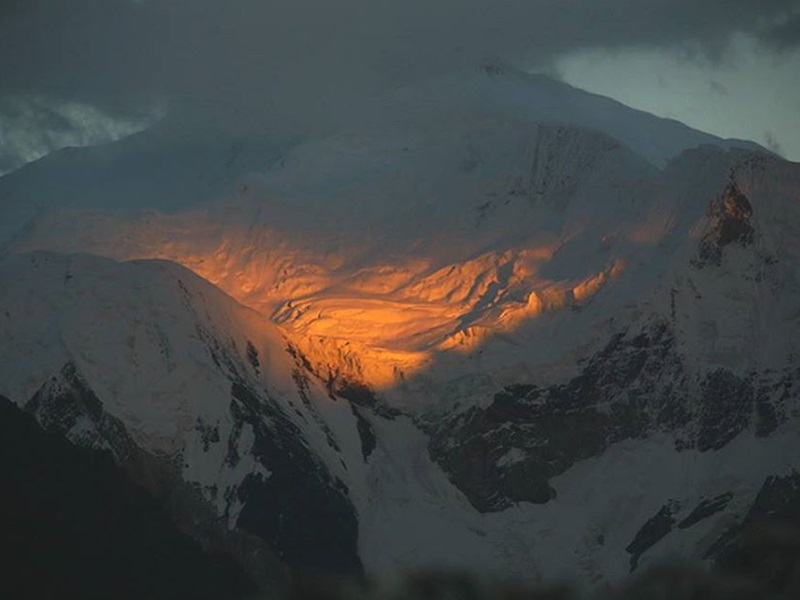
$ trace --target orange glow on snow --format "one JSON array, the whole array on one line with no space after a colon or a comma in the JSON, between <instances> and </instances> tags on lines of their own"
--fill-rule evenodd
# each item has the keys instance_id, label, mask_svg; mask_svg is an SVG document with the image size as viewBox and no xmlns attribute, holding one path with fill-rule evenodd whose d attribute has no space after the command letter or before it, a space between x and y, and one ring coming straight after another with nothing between
<instances>
[{"instance_id":1,"label":"orange glow on snow","mask_svg":"<svg viewBox=\"0 0 800 600\"><path fill-rule=\"evenodd\" d=\"M597 272L589 272L580 277L554 281L540 274L559 248L556 243L482 254L446 264L435 256L404 256L375 264L352 248L333 251L312 250L313 240L292 239L270 230L259 231L256 238L236 235L207 223L196 226L165 216L158 220L137 225L117 224L115 240L98 240L97 244L114 244L118 258L162 258L180 263L273 322L290 343L305 355L319 374L357 379L377 389L388 389L423 371L441 353L471 354L496 335L507 337L544 313L577 306L590 301L625 268L621 261L612 260ZM126 238L136 241L127 249Z\"/></svg>"},{"instance_id":2,"label":"orange glow on snow","mask_svg":"<svg viewBox=\"0 0 800 600\"><path fill-rule=\"evenodd\" d=\"M537 274L541 265L552 257L554 248L539 248L484 254L463 262L432 269L433 260L409 259L402 263L374 265L351 272L342 268L340 259L323 259L280 245L268 255L241 260L243 250L225 242L210 253L173 254L176 248L162 249L162 257L180 262L245 304L270 318L321 374L341 375L360 380L377 389L387 389L423 370L441 352L472 353L496 333L508 334L542 313L588 302L608 281L617 277L624 266L618 261L578 281L549 281Z\"/></svg>"}]
</instances>

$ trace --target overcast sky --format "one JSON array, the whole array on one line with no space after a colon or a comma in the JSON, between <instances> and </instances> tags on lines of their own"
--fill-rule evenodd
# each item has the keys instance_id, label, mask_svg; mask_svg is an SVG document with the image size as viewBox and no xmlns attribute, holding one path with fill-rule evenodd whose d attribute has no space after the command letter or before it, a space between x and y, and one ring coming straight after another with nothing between
<instances>
[{"instance_id":1,"label":"overcast sky","mask_svg":"<svg viewBox=\"0 0 800 600\"><path fill-rule=\"evenodd\" d=\"M282 125L302 129L395 86L497 56L525 69L553 74L573 84L726 137L746 137L775 148L793 160L800 160L797 108L800 104L800 39L800 0L67 0L0 0L0 173L59 145L91 143L125 135L162 117L190 130L214 127L236 132L256 131Z\"/></svg>"}]
</instances>

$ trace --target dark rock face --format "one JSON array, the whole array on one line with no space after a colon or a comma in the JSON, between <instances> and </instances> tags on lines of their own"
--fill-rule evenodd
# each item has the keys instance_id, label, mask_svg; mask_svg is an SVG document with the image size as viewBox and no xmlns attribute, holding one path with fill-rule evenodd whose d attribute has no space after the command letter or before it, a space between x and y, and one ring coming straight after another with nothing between
<instances>
[{"instance_id":1,"label":"dark rock face","mask_svg":"<svg viewBox=\"0 0 800 600\"><path fill-rule=\"evenodd\" d=\"M375 393L371 388L362 382L353 380L340 376L333 378L328 378L325 382L328 388L329 392L333 398L342 398L348 401L353 405L372 412L386 419L394 419L401 415L401 411L388 405L379 397Z\"/></svg>"},{"instance_id":2,"label":"dark rock face","mask_svg":"<svg viewBox=\"0 0 800 600\"><path fill-rule=\"evenodd\" d=\"M677 503L671 502L663 506L658 513L648 520L637 533L632 541L626 548L626 552L631 553L630 564L630 572L634 571L642 554L664 537L671 531L675 521L674 512L680 508Z\"/></svg>"},{"instance_id":3,"label":"dark rock face","mask_svg":"<svg viewBox=\"0 0 800 600\"><path fill-rule=\"evenodd\" d=\"M248 340L246 346L246 352L248 361L253 368L256 373L259 374L261 366L259 358L259 354L252 342Z\"/></svg>"},{"instance_id":4,"label":"dark rock face","mask_svg":"<svg viewBox=\"0 0 800 600\"><path fill-rule=\"evenodd\" d=\"M237 529L265 540L284 562L297 574L361 574L363 570L357 549L358 525L355 509L348 496L348 488L338 479L333 477L321 461L307 445L302 431L264 390L251 384L248 375L249 368L258 373L261 367L256 349L249 342L245 349L248 365L239 359L235 349L220 343L211 332L199 329L198 336L204 340L213 361L231 382L230 411L233 427L227 442L226 464L236 466L242 458L239 454L239 443L244 425L251 426L255 438L252 451L255 458L270 474L265 477L259 474L249 474L236 491L237 500L243 505L236 522ZM313 419L313 424L321 429L332 452L340 453L339 445L332 431L318 415L308 394L310 364L302 354L290 345L287 349L299 366L292 372L299 396ZM305 421L305 416L295 408L296 413Z\"/></svg>"},{"instance_id":5,"label":"dark rock face","mask_svg":"<svg viewBox=\"0 0 800 600\"><path fill-rule=\"evenodd\" d=\"M239 500L244 504L236 526L270 542L284 561L297 572L317 574L359 574L363 571L357 550L358 525L355 510L348 497L348 490L340 480L334 479L304 443L302 432L275 406L259 397L241 383L233 383L230 410L235 424L230 443L234 443L244 424L251 425L255 436L253 454L269 471L268 477L250 474L238 490Z\"/></svg>"},{"instance_id":6,"label":"dark rock face","mask_svg":"<svg viewBox=\"0 0 800 600\"><path fill-rule=\"evenodd\" d=\"M708 518L725 509L733 498L732 493L726 493L709 499L704 499L693 509L689 515L678 523L678 529L684 529L689 528L704 519Z\"/></svg>"},{"instance_id":7,"label":"dark rock face","mask_svg":"<svg viewBox=\"0 0 800 600\"><path fill-rule=\"evenodd\" d=\"M200 433L204 451L208 452L212 444L218 443L220 441L219 426L215 424L213 426L205 423L199 416L195 428Z\"/></svg>"},{"instance_id":8,"label":"dark rock face","mask_svg":"<svg viewBox=\"0 0 800 600\"><path fill-rule=\"evenodd\" d=\"M26 410L36 416L40 424L46 431L64 434L75 427L80 417L86 415L95 421L100 421L103 411L102 404L92 391L87 389L72 363L67 363L58 375L49 382L54 389L48 394L48 385L43 386L26 405Z\"/></svg>"},{"instance_id":9,"label":"dark rock face","mask_svg":"<svg viewBox=\"0 0 800 600\"><path fill-rule=\"evenodd\" d=\"M765 520L770 520L792 524L800 526L800 472L793 470L791 474L783 477L775 476L767 478L754 503L747 517L748 521Z\"/></svg>"},{"instance_id":10,"label":"dark rock face","mask_svg":"<svg viewBox=\"0 0 800 600\"><path fill-rule=\"evenodd\" d=\"M432 458L441 464L454 482L480 511L500 511L518 501L544 503L555 497L548 481L580 460L599 455L612 443L634 437L644 437L653 425L676 429L690 419L683 369L673 349L674 341L666 325L661 324L636 336L616 335L604 349L585 363L582 373L564 384L543 388L533 385L510 386L496 394L492 403L487 408L474 408L432 429L429 448Z\"/></svg>"},{"instance_id":11,"label":"dark rock face","mask_svg":"<svg viewBox=\"0 0 800 600\"><path fill-rule=\"evenodd\" d=\"M358 407L351 404L352 411L357 421L357 430L360 438L362 454L365 463L376 447L377 441L375 434L370 423L361 412L367 410L362 407Z\"/></svg>"},{"instance_id":12,"label":"dark rock face","mask_svg":"<svg viewBox=\"0 0 800 600\"><path fill-rule=\"evenodd\" d=\"M717 562L724 565L733 560L742 543L744 533L753 528L777 523L783 527L792 526L800 532L800 473L793 471L790 475L783 477L771 476L766 479L744 519L739 523L732 527L711 546L705 553L704 558L713 558Z\"/></svg>"},{"instance_id":13,"label":"dark rock face","mask_svg":"<svg viewBox=\"0 0 800 600\"><path fill-rule=\"evenodd\" d=\"M249 370L259 374L261 365L256 348L248 342L245 349L247 364L239 359L235 348L222 343L210 332L199 327L197 336L204 340L213 362L231 382L230 412L233 426L227 445L226 463L232 467L240 463L239 442L245 423L251 427L255 437L252 451L255 459L265 467L270 475L249 474L236 491L237 498L243 505L236 522L237 528L264 540L296 574L361 574L363 570L357 549L358 525L355 509L349 499L347 487L338 479L333 477L321 461L307 445L302 431L264 390L252 385L248 375ZM318 416L308 396L308 371L311 365L299 351L290 345L286 348L299 365L293 374L299 396L317 426L322 430L333 453L340 452L339 445L328 425Z\"/></svg>"},{"instance_id":14,"label":"dark rock face","mask_svg":"<svg viewBox=\"0 0 800 600\"><path fill-rule=\"evenodd\" d=\"M132 460L140 451L131 439L122 423L106 413L101 402L87 384L72 363L66 363L60 372L43 385L25 405L24 410L35 418L45 431L67 437L76 444L88 448L110 451L119 464Z\"/></svg>"},{"instance_id":15,"label":"dark rock face","mask_svg":"<svg viewBox=\"0 0 800 600\"><path fill-rule=\"evenodd\" d=\"M231 559L221 554L209 554L196 542L180 532L171 521L166 511L142 489L131 483L116 465L108 452L99 452L73 445L55 433L47 433L8 400L0 397L0 529L6 550L0 586L0 596L11 598L170 598L236 598L255 591L255 585ZM61 415L66 424L75 416L68 402ZM57 415L53 412L50 424L54 427Z\"/></svg>"},{"instance_id":16,"label":"dark rock face","mask_svg":"<svg viewBox=\"0 0 800 600\"><path fill-rule=\"evenodd\" d=\"M775 593L788 589L800 590L800 474L795 471L786 476L771 476L767 478L743 519L729 528L705 550L703 557L712 560L717 572L745 575L766 589L772 589ZM731 492L714 497L703 499L687 514L677 501L669 501L650 519L643 525L626 549L631 556L630 569L635 570L642 555L675 529L687 529L726 509L735 496ZM686 515L679 521L680 515Z\"/></svg>"},{"instance_id":17,"label":"dark rock face","mask_svg":"<svg viewBox=\"0 0 800 600\"><path fill-rule=\"evenodd\" d=\"M800 380L800 369L794 369L785 373L778 379L774 381L767 377L757 382L756 387L755 405L756 417L756 435L763 438L769 436L782 423L787 419L788 406L792 398L797 396L797 384Z\"/></svg>"},{"instance_id":18,"label":"dark rock face","mask_svg":"<svg viewBox=\"0 0 800 600\"><path fill-rule=\"evenodd\" d=\"M582 373L565 383L552 386L516 385L500 390L486 408L474 407L445 421L420 422L431 434L429 449L432 458L439 463L476 508L483 512L503 510L518 501L546 503L556 495L548 481L577 462L602 454L610 445L629 439L643 439L658 432L671 434L677 451L691 448L706 451L721 449L754 422L758 431L770 432L786 419L784 404L797 373L769 373L740 377L722 368L706 374L697 381L691 381L675 348L674 338L667 322L656 322L641 332L616 334L603 349L583 362Z\"/></svg>"},{"instance_id":19,"label":"dark rock face","mask_svg":"<svg viewBox=\"0 0 800 600\"><path fill-rule=\"evenodd\" d=\"M752 207L747 197L743 194L735 183L730 182L720 197L710 205L708 213L710 224L700 241L699 252L699 258L696 262L696 266L719 265L725 247L735 243L744 246L750 245L754 238L754 230L750 222L753 212Z\"/></svg>"},{"instance_id":20,"label":"dark rock face","mask_svg":"<svg viewBox=\"0 0 800 600\"><path fill-rule=\"evenodd\" d=\"M722 369L708 374L701 383L701 399L697 448L702 451L715 450L722 448L746 428L751 419L755 395L751 382Z\"/></svg>"},{"instance_id":21,"label":"dark rock face","mask_svg":"<svg viewBox=\"0 0 800 600\"><path fill-rule=\"evenodd\" d=\"M254 475L247 477L237 491L238 499L244 506L237 522L237 530L230 532L219 525L213 511L199 493L181 480L179 468L141 450L132 440L121 422L105 412L101 402L72 364L68 364L38 391L25 407L49 432L64 436L84 447L109 451L130 476L167 505L171 517L183 529L209 547L221 548L247 563L248 572L262 573L261 586L271 586L283 576L275 553L293 570L319 572L362 572L357 552L357 520L345 486L333 478L305 444L302 432L270 399L248 387L240 375L244 367L231 358L218 343L209 349L232 381L231 413L234 425L230 438L222 441L218 425L197 420L196 426L205 449L223 441L227 443L226 463L233 468L241 459L238 447L243 425L250 424L256 436L253 453L271 474L266 480Z\"/></svg>"},{"instance_id":22,"label":"dark rock face","mask_svg":"<svg viewBox=\"0 0 800 600\"><path fill-rule=\"evenodd\" d=\"M241 565L256 584L263 588L271 588L282 584L283 574L272 549L264 541L237 531L229 531L218 523L214 512L199 493L181 479L178 466L165 458L153 456L139 448L129 435L123 423L106 412L102 403L72 363L67 363L58 373L45 383L25 405L25 411L32 415L47 432L68 438L71 442L83 448L108 452L130 480L153 496L163 507L178 529L197 541L205 548L212 548L231 557ZM217 427L198 421L195 428L200 429L203 443L206 448L220 439Z\"/></svg>"},{"instance_id":23,"label":"dark rock face","mask_svg":"<svg viewBox=\"0 0 800 600\"><path fill-rule=\"evenodd\" d=\"M720 571L748 576L757 581L774 597L795 598L800 594L800 473L794 470L786 476L772 476L767 478L742 522L732 527L714 544L707 551L706 558L712 558Z\"/></svg>"}]
</instances>

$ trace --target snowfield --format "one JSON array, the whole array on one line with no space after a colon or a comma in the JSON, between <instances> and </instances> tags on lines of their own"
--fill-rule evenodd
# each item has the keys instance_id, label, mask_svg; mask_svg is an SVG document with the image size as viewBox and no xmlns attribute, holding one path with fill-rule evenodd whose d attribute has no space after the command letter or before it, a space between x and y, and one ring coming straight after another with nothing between
<instances>
[{"instance_id":1,"label":"snowfield","mask_svg":"<svg viewBox=\"0 0 800 600\"><path fill-rule=\"evenodd\" d=\"M296 570L386 573L413 566L458 567L531 579L577 577L592 587L618 580L635 568L674 554L711 560L721 556L744 522L778 513L799 469L800 168L746 142L724 141L547 79L493 66L442 78L386 98L382 109L344 130L279 145L257 140L181 145L158 127L108 146L59 152L0 179L0 392L75 443L109 450L143 478L157 463L224 527L257 536Z\"/></svg>"}]
</instances>

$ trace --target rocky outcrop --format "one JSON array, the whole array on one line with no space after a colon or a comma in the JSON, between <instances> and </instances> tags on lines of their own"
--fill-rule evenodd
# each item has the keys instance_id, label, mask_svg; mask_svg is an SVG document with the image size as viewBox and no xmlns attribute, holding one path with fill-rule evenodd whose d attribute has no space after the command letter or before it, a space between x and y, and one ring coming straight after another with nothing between
<instances>
[{"instance_id":1,"label":"rocky outcrop","mask_svg":"<svg viewBox=\"0 0 800 600\"><path fill-rule=\"evenodd\" d=\"M348 497L348 490L344 483L332 477L319 459L303 442L304 437L299 428L271 403L263 401L243 384L233 383L230 409L234 425L232 439L245 424L250 426L254 434L253 455L267 470L267 476L256 473L248 474L237 493L243 506L236 523L238 527L269 541L286 563L299 573L327 574L331 573L360 574L362 569L357 547L358 525L354 508Z\"/></svg>"},{"instance_id":2,"label":"rocky outcrop","mask_svg":"<svg viewBox=\"0 0 800 600\"><path fill-rule=\"evenodd\" d=\"M723 510L728 506L733 497L732 493L725 493L712 498L705 498L694 507L690 514L680 521L677 525L679 529L685 529L690 527L705 519L706 519Z\"/></svg>"},{"instance_id":3,"label":"rocky outcrop","mask_svg":"<svg viewBox=\"0 0 800 600\"><path fill-rule=\"evenodd\" d=\"M641 527L631 542L625 549L631 556L630 561L630 570L632 571L636 569L639 559L644 552L654 545L671 531L675 521L674 512L681 507L676 502L670 502L665 505Z\"/></svg>"},{"instance_id":4,"label":"rocky outcrop","mask_svg":"<svg viewBox=\"0 0 800 600\"><path fill-rule=\"evenodd\" d=\"M77 446L96 451L107 452L129 480L138 485L160 503L176 527L208 550L224 554L234 559L263 590L284 586L284 569L269 542L238 530L230 530L219 521L214 510L200 492L181 477L180 466L175 458L151 453L144 450L134 442L122 422L105 411L102 403L74 364L70 362L44 384L24 406L24 410L36 419L45 431L65 438Z\"/></svg>"},{"instance_id":5,"label":"rocky outcrop","mask_svg":"<svg viewBox=\"0 0 800 600\"><path fill-rule=\"evenodd\" d=\"M786 417L783 403L796 374L761 373L742 377L722 368L692 377L675 347L675 338L667 322L655 322L642 331L618 333L603 349L583 362L581 374L561 384L543 387L530 384L509 386L497 393L487 407L474 407L443 422L421 422L431 433L429 452L477 509L483 512L500 511L517 502L545 503L556 497L549 481L579 461L598 456L613 444L630 439L644 439L658 432L671 435L676 450L696 449L702 452L720 449L751 426L762 435L776 428Z\"/></svg>"},{"instance_id":6,"label":"rocky outcrop","mask_svg":"<svg viewBox=\"0 0 800 600\"><path fill-rule=\"evenodd\" d=\"M68 363L26 403L25 410L35 417L46 431L63 436L79 446L109 452L132 480L140 484L166 506L173 521L205 547L228 553L244 566L263 589L281 586L285 576L284 563L297 572L327 573L332 572L360 573L361 565L357 551L357 521L344 484L334 478L305 444L302 432L268 397L251 389L241 380L231 382L230 413L234 428L223 441L219 429L198 419L197 426L204 451L208 452L212 445L225 442L228 447L226 466L234 469L241 458L238 453L243 426L251 427L254 435L252 452L269 475L265 477L259 472L249 474L235 490L236 498L230 499L241 507L233 530L228 529L201 491L182 478L178 457L154 455L141 449L131 438L122 422L105 411L102 403L72 363Z\"/></svg>"},{"instance_id":7,"label":"rocky outcrop","mask_svg":"<svg viewBox=\"0 0 800 600\"><path fill-rule=\"evenodd\" d=\"M51 432L43 431L32 417L25 414L5 398L0 397L0 526L6 553L0 587L0 596L19 598L145 598L161 599L184 597L201 599L236 598L255 591L255 583L231 557L219 548L208 548L183 533L172 521L163 503L132 482L116 465L109 451L98 451L72 444L59 435L57 428L82 415L74 410L76 405L92 399L88 394L81 398L73 395L74 404L65 395L60 424L53 412L47 416ZM40 394L37 410L41 416L47 414L48 399Z\"/></svg>"},{"instance_id":8,"label":"rocky outcrop","mask_svg":"<svg viewBox=\"0 0 800 600\"><path fill-rule=\"evenodd\" d=\"M787 534L800 531L800 473L794 470L787 475L767 477L745 517L726 531L705 553L705 558L711 558L723 566L735 564L745 558L741 556L742 546L748 541L747 536L774 535L773 527L783 528Z\"/></svg>"},{"instance_id":9,"label":"rocky outcrop","mask_svg":"<svg viewBox=\"0 0 800 600\"><path fill-rule=\"evenodd\" d=\"M696 262L696 266L719 265L725 248L734 243L744 247L753 243L755 231L751 223L753 211L750 201L732 180L726 187L722 195L710 205L707 216L708 220L708 225L701 239L699 247L699 257Z\"/></svg>"}]
</instances>

